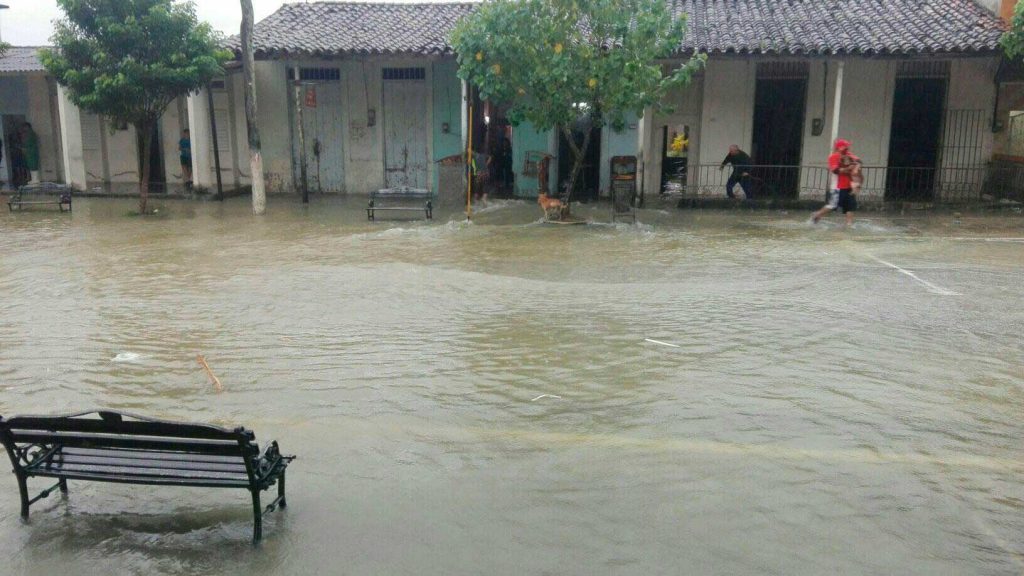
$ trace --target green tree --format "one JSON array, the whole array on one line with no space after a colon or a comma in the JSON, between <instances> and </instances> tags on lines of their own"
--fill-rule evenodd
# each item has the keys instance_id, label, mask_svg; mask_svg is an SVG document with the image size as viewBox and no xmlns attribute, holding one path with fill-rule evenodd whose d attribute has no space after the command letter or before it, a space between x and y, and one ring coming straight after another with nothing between
<instances>
[{"instance_id":1,"label":"green tree","mask_svg":"<svg viewBox=\"0 0 1024 576\"><path fill-rule=\"evenodd\" d=\"M153 135L166 107L178 97L196 91L224 72L223 64L232 57L231 53L218 48L217 38L208 24L198 22L192 2L176 3L171 0L57 0L65 16L55 23L54 48L41 51L42 63L59 83L67 88L69 97L80 108L109 118L116 124L130 124L135 128L141 144L140 212L146 215L151 165L150 158Z\"/></svg>"},{"instance_id":2,"label":"green tree","mask_svg":"<svg viewBox=\"0 0 1024 576\"><path fill-rule=\"evenodd\" d=\"M509 104L508 117L514 125L527 120L540 130L556 129L565 135L575 159L565 197L570 199L590 143L590 130L585 130L582 145L577 145L571 129L578 122L594 127L610 126L621 131L630 112L640 116L645 108L664 109L663 97L668 89L687 83L706 59L702 54L671 64L668 59L677 56L685 33L685 16L674 16L670 3L663 0L494 0L484 3L457 26L450 37L460 65L459 77L478 88L482 98Z\"/></svg>"},{"instance_id":3,"label":"green tree","mask_svg":"<svg viewBox=\"0 0 1024 576\"><path fill-rule=\"evenodd\" d=\"M1011 21L1009 30L1003 34L1000 43L1009 58L1018 59L1024 57L1024 2L1018 2L1015 7Z\"/></svg>"},{"instance_id":4,"label":"green tree","mask_svg":"<svg viewBox=\"0 0 1024 576\"><path fill-rule=\"evenodd\" d=\"M0 57L3 57L9 49L10 48L10 44L0 41Z\"/></svg>"}]
</instances>

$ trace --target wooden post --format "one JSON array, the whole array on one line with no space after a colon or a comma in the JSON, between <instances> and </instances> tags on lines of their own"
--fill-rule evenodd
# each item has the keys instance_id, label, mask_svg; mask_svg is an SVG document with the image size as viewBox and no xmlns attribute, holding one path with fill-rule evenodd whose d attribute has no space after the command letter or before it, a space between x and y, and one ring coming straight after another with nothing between
<instances>
[{"instance_id":1,"label":"wooden post","mask_svg":"<svg viewBox=\"0 0 1024 576\"><path fill-rule=\"evenodd\" d=\"M296 132L298 140L300 169L300 187L302 195L302 201L305 205L309 202L307 168L307 162L305 152L304 122L303 115L303 101L301 91L300 71L297 64L293 69L294 95L296 115Z\"/></svg>"},{"instance_id":2,"label":"wooden post","mask_svg":"<svg viewBox=\"0 0 1024 576\"><path fill-rule=\"evenodd\" d=\"M254 214L261 215L265 213L266 207L266 197L260 139L257 122L257 103L255 86L253 34L254 17L252 4L252 0L241 0L242 20L240 35L242 43L242 59L244 83L245 105L252 186L252 204Z\"/></svg>"},{"instance_id":3,"label":"wooden post","mask_svg":"<svg viewBox=\"0 0 1024 576\"><path fill-rule=\"evenodd\" d=\"M214 165L217 187L217 199L223 202L224 198L221 170L216 120L215 115L214 102L212 92L212 83L206 87L213 149L214 161Z\"/></svg>"}]
</instances>

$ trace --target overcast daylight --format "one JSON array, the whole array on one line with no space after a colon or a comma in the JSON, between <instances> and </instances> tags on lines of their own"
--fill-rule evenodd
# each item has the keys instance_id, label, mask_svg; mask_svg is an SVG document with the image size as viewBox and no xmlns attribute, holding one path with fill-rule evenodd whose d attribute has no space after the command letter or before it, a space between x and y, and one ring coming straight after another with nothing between
<instances>
[{"instance_id":1,"label":"overcast daylight","mask_svg":"<svg viewBox=\"0 0 1024 576\"><path fill-rule=\"evenodd\" d=\"M3 40L17 46L47 45L52 32L51 22L61 15L56 0L8 0L4 2L11 8L0 15L0 23ZM196 0L196 5L199 18L212 24L217 30L231 34L236 33L240 22L240 6L237 1L221 0ZM257 20L265 17L273 12L284 3L280 0L253 0L254 12Z\"/></svg>"},{"instance_id":2,"label":"overcast daylight","mask_svg":"<svg viewBox=\"0 0 1024 576\"><path fill-rule=\"evenodd\" d=\"M0 444L10 465L0 472L0 575L406 576L907 575L1024 576L1024 0L0 0Z\"/></svg>"}]
</instances>

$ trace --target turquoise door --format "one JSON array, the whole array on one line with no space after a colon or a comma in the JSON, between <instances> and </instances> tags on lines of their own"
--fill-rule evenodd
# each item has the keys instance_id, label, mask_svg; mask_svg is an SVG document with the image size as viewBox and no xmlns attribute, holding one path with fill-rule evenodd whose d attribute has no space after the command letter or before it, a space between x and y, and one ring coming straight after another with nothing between
<instances>
[{"instance_id":1,"label":"turquoise door","mask_svg":"<svg viewBox=\"0 0 1024 576\"><path fill-rule=\"evenodd\" d=\"M385 177L385 186L389 188L404 187L427 189L428 185L428 92L424 68L385 68L383 72L383 94Z\"/></svg>"}]
</instances>

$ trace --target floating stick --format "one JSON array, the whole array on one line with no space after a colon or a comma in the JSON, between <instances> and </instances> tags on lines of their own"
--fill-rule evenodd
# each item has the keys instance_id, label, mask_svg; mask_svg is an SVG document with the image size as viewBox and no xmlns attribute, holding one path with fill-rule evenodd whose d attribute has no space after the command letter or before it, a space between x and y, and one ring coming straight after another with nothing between
<instances>
[{"instance_id":1,"label":"floating stick","mask_svg":"<svg viewBox=\"0 0 1024 576\"><path fill-rule=\"evenodd\" d=\"M212 371L205 359L203 355L198 355L197 360L201 367L203 368L217 392L223 392L223 387L220 381Z\"/></svg>"}]
</instances>

